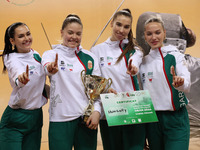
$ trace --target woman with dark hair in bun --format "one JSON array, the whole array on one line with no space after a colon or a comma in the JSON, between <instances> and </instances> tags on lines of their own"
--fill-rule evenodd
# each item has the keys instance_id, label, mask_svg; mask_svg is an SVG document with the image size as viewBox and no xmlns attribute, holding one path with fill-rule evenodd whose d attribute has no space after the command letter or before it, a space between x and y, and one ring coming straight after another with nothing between
<instances>
[{"instance_id":1,"label":"woman with dark hair in bun","mask_svg":"<svg viewBox=\"0 0 200 150\"><path fill-rule=\"evenodd\" d=\"M97 129L99 121L101 110L101 106L98 100L94 102L94 109L92 113L89 117L85 125L81 124L83 120L82 119L85 109L88 105L89 101L85 93L85 88L82 82L81 78L81 74L82 70L85 70L87 74L97 75L100 76L100 70L98 66L97 59L94 54L89 51L82 48L80 44L81 42L83 26L80 18L76 15L71 14L66 17L63 23L61 30L62 44L54 45L52 50L47 51L43 54L42 59L42 63L45 68L46 73L50 76L50 106L49 113L50 117L49 134L49 150L71 150L73 146L74 149L85 150L96 150L97 142Z\"/></svg>"},{"instance_id":2,"label":"woman with dark hair in bun","mask_svg":"<svg viewBox=\"0 0 200 150\"><path fill-rule=\"evenodd\" d=\"M6 31L5 36L5 45L4 50L2 56L4 65L3 72L8 71L9 80L13 90L10 97L9 103L2 116L0 124L0 150L40 150L41 140L41 132L43 123L43 119L42 106L46 104L47 100L44 88L46 79L45 78L45 74L43 66L41 64L41 59L39 54L35 50L31 49L32 41L32 36L30 31L27 25L21 22L17 22L9 26Z\"/></svg>"}]
</instances>

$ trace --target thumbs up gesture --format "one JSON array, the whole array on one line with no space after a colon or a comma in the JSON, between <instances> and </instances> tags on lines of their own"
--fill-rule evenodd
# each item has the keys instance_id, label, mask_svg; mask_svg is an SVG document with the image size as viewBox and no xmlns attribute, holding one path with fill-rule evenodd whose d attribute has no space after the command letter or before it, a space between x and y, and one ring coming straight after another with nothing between
<instances>
[{"instance_id":1,"label":"thumbs up gesture","mask_svg":"<svg viewBox=\"0 0 200 150\"><path fill-rule=\"evenodd\" d=\"M27 64L26 68L26 72L24 72L20 75L18 76L18 80L25 85L30 81L29 76L29 67Z\"/></svg>"},{"instance_id":2,"label":"thumbs up gesture","mask_svg":"<svg viewBox=\"0 0 200 150\"><path fill-rule=\"evenodd\" d=\"M57 73L58 69L58 62L57 64L58 60L58 55L56 52L56 57L54 62L52 62L47 65L47 69L49 73L53 74Z\"/></svg>"},{"instance_id":3,"label":"thumbs up gesture","mask_svg":"<svg viewBox=\"0 0 200 150\"><path fill-rule=\"evenodd\" d=\"M171 69L171 73L173 77L173 81L172 85L176 88L178 88L178 87L183 85L184 83L184 78L177 76L176 76L174 68L174 66L170 66L172 67L169 69Z\"/></svg>"}]
</instances>

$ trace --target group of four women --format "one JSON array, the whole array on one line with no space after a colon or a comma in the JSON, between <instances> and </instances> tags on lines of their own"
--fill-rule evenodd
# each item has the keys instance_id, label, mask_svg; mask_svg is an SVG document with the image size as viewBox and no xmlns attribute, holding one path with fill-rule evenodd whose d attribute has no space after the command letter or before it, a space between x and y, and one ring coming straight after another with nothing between
<instances>
[{"instance_id":1,"label":"group of four women","mask_svg":"<svg viewBox=\"0 0 200 150\"><path fill-rule=\"evenodd\" d=\"M45 78L47 74L50 78L49 137L49 150L71 150L73 146L75 150L95 150L97 146L97 128L99 123L104 150L143 150L146 138L147 136L151 150L174 150L176 149L187 150L189 143L189 123L187 111L185 107L187 101L183 92L189 91L190 85L190 74L184 64L184 59L181 53L173 46L163 46L163 41L166 35L163 23L161 19L154 17L147 20L144 26L145 30L144 33L145 39L151 48L150 52L147 56L143 57L143 51L133 37L132 28L132 22L133 18L129 9L124 9L115 13L111 23L112 32L110 37L104 42L94 47L89 51L82 48L80 44L81 42L83 27L81 20L77 15L68 15L64 21L61 29L62 43L54 46L52 50L46 51L41 58L35 50L31 49L32 41L31 32L26 24L19 22L13 24L7 28L5 35L5 46L3 54L4 70L8 72L10 82L13 89L9 103L1 118L0 127L0 150L39 150L41 141L42 115L42 107L47 101L45 86ZM100 100L94 101L94 110L88 119L85 125L82 122L82 116L88 104L88 101L83 84L81 80L81 70L85 70L87 74L101 76L107 78L112 78L113 83L108 91L113 93L140 90L137 76L139 71L142 84L144 90L149 90L159 121L155 123L129 125L109 127Z\"/></svg>"}]
</instances>

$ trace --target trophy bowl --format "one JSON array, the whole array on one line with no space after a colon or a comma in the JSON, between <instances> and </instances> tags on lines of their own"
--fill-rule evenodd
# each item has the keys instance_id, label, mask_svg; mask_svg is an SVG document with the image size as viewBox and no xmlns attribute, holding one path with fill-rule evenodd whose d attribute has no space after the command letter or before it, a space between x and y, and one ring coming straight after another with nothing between
<instances>
[{"instance_id":1,"label":"trophy bowl","mask_svg":"<svg viewBox=\"0 0 200 150\"><path fill-rule=\"evenodd\" d=\"M112 83L112 79L111 78L107 79L99 76L93 75L88 75L84 69L81 73L81 76L82 82L85 88L85 93L89 101L89 103L82 117L84 125L86 123L89 117L92 113L94 108L94 101L100 98L100 94L106 91L110 87Z\"/></svg>"}]
</instances>

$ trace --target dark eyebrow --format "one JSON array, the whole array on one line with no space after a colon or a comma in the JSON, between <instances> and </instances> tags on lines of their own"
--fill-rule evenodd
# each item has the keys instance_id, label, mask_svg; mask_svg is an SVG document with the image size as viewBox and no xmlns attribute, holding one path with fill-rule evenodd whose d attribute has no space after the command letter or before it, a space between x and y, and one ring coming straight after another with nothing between
<instances>
[{"instance_id":1,"label":"dark eyebrow","mask_svg":"<svg viewBox=\"0 0 200 150\"><path fill-rule=\"evenodd\" d=\"M125 25L125 27L130 27L132 25Z\"/></svg>"},{"instance_id":2,"label":"dark eyebrow","mask_svg":"<svg viewBox=\"0 0 200 150\"><path fill-rule=\"evenodd\" d=\"M27 34L32 34L30 33L32 32L28 31L24 34L20 34L17 36L23 36Z\"/></svg>"},{"instance_id":3,"label":"dark eyebrow","mask_svg":"<svg viewBox=\"0 0 200 150\"><path fill-rule=\"evenodd\" d=\"M18 36L24 36L26 34L18 34Z\"/></svg>"},{"instance_id":4,"label":"dark eyebrow","mask_svg":"<svg viewBox=\"0 0 200 150\"><path fill-rule=\"evenodd\" d=\"M116 22L116 24L123 24L120 22Z\"/></svg>"}]
</instances>

